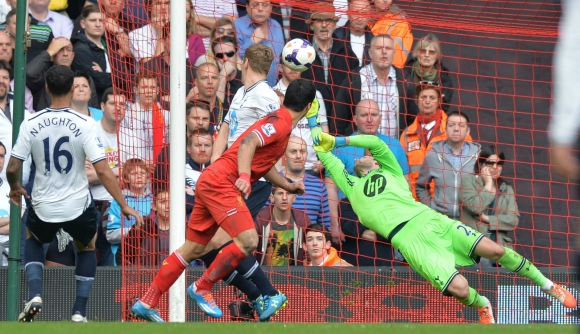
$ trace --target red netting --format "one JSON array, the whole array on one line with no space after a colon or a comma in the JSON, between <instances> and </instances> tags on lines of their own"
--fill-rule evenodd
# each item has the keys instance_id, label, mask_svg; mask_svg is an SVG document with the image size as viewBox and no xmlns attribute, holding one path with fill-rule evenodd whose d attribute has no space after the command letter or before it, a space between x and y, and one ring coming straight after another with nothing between
<instances>
[{"instance_id":1,"label":"red netting","mask_svg":"<svg viewBox=\"0 0 580 334\"><path fill-rule=\"evenodd\" d=\"M191 110L186 121L188 128L207 127L215 134L228 111L236 90L240 88L241 56L256 37L279 53L286 41L296 37L313 41L324 27L336 27L327 75L320 59L301 77L315 82L326 111L329 130L332 134L349 135L356 129L355 110L357 102L366 96L377 101L381 110L379 132L401 141L412 174L421 170L425 147L405 137L407 127L412 126L420 109L414 95L416 87L427 81L441 87L444 95L438 105L446 114L457 111L468 116L472 142L497 147L506 154L501 175L507 183L498 193L513 200L508 210L497 196L495 205L471 205L486 216L503 215L508 222L497 236L502 244L511 246L560 283L570 284L572 276L557 270L570 268L574 261L572 249L577 202L573 185L552 175L547 128L550 113L552 59L561 5L549 0L491 1L450 0L438 1L398 1L382 12L370 3L352 12L345 1L332 3L302 1L272 2L267 36L246 33L256 27L242 12L255 11L258 17L269 10L265 1L251 0L248 5L225 1L193 1L195 11L188 19L188 41L183 41L183 50L188 53L186 89ZM346 248L338 249L343 258L377 266L359 270L355 267L337 269L330 273L306 270L302 265L265 266L276 287L288 294L291 305L275 318L281 321L314 322L322 321L365 322L399 321L452 322L474 321L477 315L454 300L444 297L397 259L392 249L383 239L371 241L377 235L365 234L346 204L337 205L336 196L320 197L321 223L336 220L348 231ZM184 106L169 106L169 0L148 1L152 7L133 5L123 13L107 10L107 35L109 54L125 65L112 70L115 91L124 93L131 103L117 133L122 166L129 159L142 159L149 180L145 198L137 200L145 211L151 201L168 200L167 195L155 196L168 187L169 169L168 147L160 143L168 140L170 111ZM148 228L126 232L123 241L124 289L118 297L121 301L142 295L165 254L167 233L154 223L157 215L153 214ZM397 89L398 99L379 97L374 88L362 88L360 66L372 66L369 41L373 34L371 26L377 34L388 33L395 41L397 75L386 90ZM518 322L517 310L507 310L514 300L500 296L504 287L513 287L515 293L535 298L528 281L518 279L503 269L491 267L480 273L467 273L470 282L491 299L506 322ZM342 27L348 19L368 19L367 39L354 37ZM431 171L441 174L442 189L455 187L459 196L466 187L445 178L452 174L448 167L431 166ZM210 34L216 21L220 24L218 34L232 34L240 48L233 47L225 37L210 50ZM231 288L219 288L215 295L221 308L238 299ZM413 56L427 55L433 49L438 63L434 74ZM186 192L192 196L199 173L192 167L186 173ZM471 214L470 225L486 232L490 225L478 214ZM268 78L272 87L279 81L277 57ZM199 151L203 145L197 136L192 141L202 165L208 160ZM436 192L438 204L452 205L456 199ZM189 305L189 319L201 320L199 309ZM338 22L325 22L322 12L334 11ZM235 25L218 18L230 15L237 16ZM306 171L317 171L315 161L306 161ZM313 199L303 198L296 205L307 208ZM275 231L269 237L270 247L280 236ZM210 105L209 114L202 105L207 98ZM210 65L196 66L218 62L219 70ZM266 247L269 256L277 249ZM462 163L470 160L464 151ZM458 213L464 204L457 202Z\"/></svg>"}]
</instances>

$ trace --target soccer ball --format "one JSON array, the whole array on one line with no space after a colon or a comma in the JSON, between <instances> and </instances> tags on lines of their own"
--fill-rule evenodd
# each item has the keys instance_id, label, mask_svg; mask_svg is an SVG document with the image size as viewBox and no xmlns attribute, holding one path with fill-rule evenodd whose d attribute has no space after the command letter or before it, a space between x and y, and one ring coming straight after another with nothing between
<instances>
[{"instance_id":1,"label":"soccer ball","mask_svg":"<svg viewBox=\"0 0 580 334\"><path fill-rule=\"evenodd\" d=\"M307 70L312 64L316 57L316 52L312 45L307 41L303 39L298 38L290 41L284 46L282 53L282 57L285 64L287 66L291 69L300 72Z\"/></svg>"}]
</instances>

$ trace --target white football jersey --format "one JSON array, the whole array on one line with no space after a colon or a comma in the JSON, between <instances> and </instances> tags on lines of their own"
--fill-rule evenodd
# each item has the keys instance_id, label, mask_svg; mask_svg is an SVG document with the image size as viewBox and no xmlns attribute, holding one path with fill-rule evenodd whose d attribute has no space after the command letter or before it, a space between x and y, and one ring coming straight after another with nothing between
<instances>
[{"instance_id":1,"label":"white football jersey","mask_svg":"<svg viewBox=\"0 0 580 334\"><path fill-rule=\"evenodd\" d=\"M246 90L242 86L235 94L229 109L230 110L223 121L229 125L228 144L230 148L234 142L251 126L257 121L261 119L267 115L280 109L280 100L278 96L268 84L266 80L261 80L250 87Z\"/></svg>"},{"instance_id":2,"label":"white football jersey","mask_svg":"<svg viewBox=\"0 0 580 334\"><path fill-rule=\"evenodd\" d=\"M304 170L312 170L313 166L318 160L316 152L313 148L313 141L309 125L307 120L304 116L298 123L296 127L292 130L292 134L303 139L305 141L307 148L307 155ZM328 124L326 110L323 98L320 92L317 90L315 96L319 103L319 120L322 125ZM286 94L287 88L281 80L272 88L278 90L285 94Z\"/></svg>"},{"instance_id":3,"label":"white football jersey","mask_svg":"<svg viewBox=\"0 0 580 334\"><path fill-rule=\"evenodd\" d=\"M31 154L36 167L36 174L32 194L32 202L35 212L43 221L56 223L69 221L81 215L91 202L85 166L86 157L93 164L102 160L106 159L102 145L98 140L95 121L90 117L78 113L69 108L53 109L47 108L22 123L17 141L12 151L11 156L24 161Z\"/></svg>"},{"instance_id":4,"label":"white football jersey","mask_svg":"<svg viewBox=\"0 0 580 334\"><path fill-rule=\"evenodd\" d=\"M185 166L185 181L187 186L191 187L193 191L195 191L197 183L198 180L202 172L200 171L193 170L190 165L186 163Z\"/></svg>"},{"instance_id":5,"label":"white football jersey","mask_svg":"<svg viewBox=\"0 0 580 334\"><path fill-rule=\"evenodd\" d=\"M118 167L119 163L119 159L117 143L117 133L111 134L106 132L103 128L101 122L103 121L101 120L96 123L96 131L99 142L102 144L109 167L112 168ZM101 200L112 201L113 199L102 184L90 186L90 190L93 196L93 200Z\"/></svg>"}]
</instances>

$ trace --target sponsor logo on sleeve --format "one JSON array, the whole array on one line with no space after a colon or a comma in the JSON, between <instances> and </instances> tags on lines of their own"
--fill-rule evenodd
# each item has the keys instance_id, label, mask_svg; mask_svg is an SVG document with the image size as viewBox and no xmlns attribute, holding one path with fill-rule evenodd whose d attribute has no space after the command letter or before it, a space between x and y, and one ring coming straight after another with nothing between
<instances>
[{"instance_id":1,"label":"sponsor logo on sleeve","mask_svg":"<svg viewBox=\"0 0 580 334\"><path fill-rule=\"evenodd\" d=\"M279 105L275 104L269 104L267 108L268 108L269 112L273 112L278 110L279 109Z\"/></svg>"},{"instance_id":2,"label":"sponsor logo on sleeve","mask_svg":"<svg viewBox=\"0 0 580 334\"><path fill-rule=\"evenodd\" d=\"M272 123L268 123L261 126L262 132L268 137L276 133L275 127L274 127Z\"/></svg>"}]
</instances>

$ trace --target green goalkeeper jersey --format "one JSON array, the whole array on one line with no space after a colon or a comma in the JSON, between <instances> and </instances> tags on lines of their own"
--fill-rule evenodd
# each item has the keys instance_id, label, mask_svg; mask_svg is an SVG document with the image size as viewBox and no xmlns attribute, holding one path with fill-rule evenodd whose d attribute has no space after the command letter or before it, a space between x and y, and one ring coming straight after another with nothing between
<instances>
[{"instance_id":1,"label":"green goalkeeper jersey","mask_svg":"<svg viewBox=\"0 0 580 334\"><path fill-rule=\"evenodd\" d=\"M349 174L341 160L336 157L330 152L317 152L319 158L327 170L331 178L350 201L353 208L362 224L387 238L396 226L411 219L430 208L414 199L409 189L409 185L396 158L385 143L378 136L368 135L350 136L350 145L369 149L373 156L380 166L378 170L372 171L365 176L360 178Z\"/></svg>"}]
</instances>

